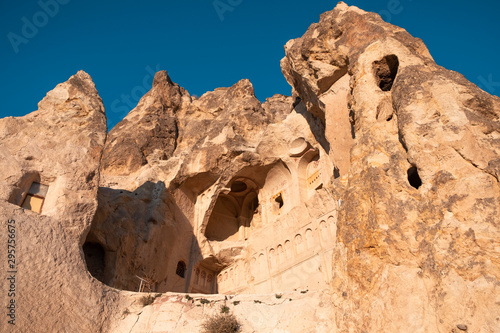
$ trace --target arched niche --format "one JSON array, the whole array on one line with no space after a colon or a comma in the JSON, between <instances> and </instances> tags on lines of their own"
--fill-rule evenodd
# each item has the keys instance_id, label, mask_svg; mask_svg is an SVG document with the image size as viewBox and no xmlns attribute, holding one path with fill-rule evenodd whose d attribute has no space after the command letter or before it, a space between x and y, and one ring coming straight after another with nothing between
<instances>
[{"instance_id":1,"label":"arched niche","mask_svg":"<svg viewBox=\"0 0 500 333\"><path fill-rule=\"evenodd\" d=\"M297 234L295 237L294 241L295 245L295 250L297 255L301 255L304 251L305 247L304 241L301 234Z\"/></svg>"},{"instance_id":2,"label":"arched niche","mask_svg":"<svg viewBox=\"0 0 500 333\"><path fill-rule=\"evenodd\" d=\"M304 155L301 159L298 165L299 185L301 192L310 196L317 189L321 188L323 184L319 150L315 149L312 149L307 152Z\"/></svg>"},{"instance_id":3,"label":"arched niche","mask_svg":"<svg viewBox=\"0 0 500 333\"><path fill-rule=\"evenodd\" d=\"M239 227L239 223L238 218L240 214L240 208L238 202L233 196L220 194L213 209L205 231L205 235L208 240L223 241L238 233Z\"/></svg>"},{"instance_id":4,"label":"arched niche","mask_svg":"<svg viewBox=\"0 0 500 333\"><path fill-rule=\"evenodd\" d=\"M268 270L265 256L263 253L260 253L257 260L258 266L258 274L257 278L261 279L262 278L267 275Z\"/></svg>"},{"instance_id":5,"label":"arched niche","mask_svg":"<svg viewBox=\"0 0 500 333\"><path fill-rule=\"evenodd\" d=\"M308 191L315 190L321 188L322 184L321 175L321 170L319 160L319 155L316 155L308 164L306 170L306 177L307 187Z\"/></svg>"},{"instance_id":6,"label":"arched niche","mask_svg":"<svg viewBox=\"0 0 500 333\"><path fill-rule=\"evenodd\" d=\"M218 292L218 284L222 283L222 275L220 274L218 275L219 270L214 266L211 260L204 259L194 266L192 273L190 281L188 291L193 293L214 294Z\"/></svg>"},{"instance_id":7,"label":"arched niche","mask_svg":"<svg viewBox=\"0 0 500 333\"><path fill-rule=\"evenodd\" d=\"M293 248L291 243L290 240L286 240L284 244L285 251L285 255L287 260L293 259Z\"/></svg>"},{"instance_id":8,"label":"arched niche","mask_svg":"<svg viewBox=\"0 0 500 333\"><path fill-rule=\"evenodd\" d=\"M185 278L187 267L185 262L181 260L177 264L176 271L176 275L177 275L182 278Z\"/></svg>"},{"instance_id":9,"label":"arched niche","mask_svg":"<svg viewBox=\"0 0 500 333\"><path fill-rule=\"evenodd\" d=\"M273 270L277 268L276 261L276 254L274 249L272 247L269 251L269 265L271 269L272 270Z\"/></svg>"},{"instance_id":10,"label":"arched niche","mask_svg":"<svg viewBox=\"0 0 500 333\"><path fill-rule=\"evenodd\" d=\"M247 178L235 178L228 184L229 192L219 194L215 205L212 211L205 229L205 235L209 241L224 241L229 240L233 241L246 239L253 220L258 215L259 199L258 201L257 185L251 180Z\"/></svg>"},{"instance_id":11,"label":"arched niche","mask_svg":"<svg viewBox=\"0 0 500 333\"><path fill-rule=\"evenodd\" d=\"M307 249L311 249L315 247L315 239L314 239L312 230L308 228L305 233L306 243L306 245Z\"/></svg>"},{"instance_id":12,"label":"arched niche","mask_svg":"<svg viewBox=\"0 0 500 333\"><path fill-rule=\"evenodd\" d=\"M292 181L291 173L287 167L283 162L279 162L268 172L262 192L261 199L265 201L265 214L267 222L272 222L279 216L288 212L296 204L294 196L291 195L290 188Z\"/></svg>"}]
</instances>

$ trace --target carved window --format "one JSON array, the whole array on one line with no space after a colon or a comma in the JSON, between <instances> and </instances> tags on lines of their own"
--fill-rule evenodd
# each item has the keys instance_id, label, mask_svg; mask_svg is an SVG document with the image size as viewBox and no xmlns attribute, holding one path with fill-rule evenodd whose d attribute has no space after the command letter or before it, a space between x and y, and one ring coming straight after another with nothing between
<instances>
[{"instance_id":1,"label":"carved window","mask_svg":"<svg viewBox=\"0 0 500 333\"><path fill-rule=\"evenodd\" d=\"M306 243L307 248L309 249L314 247L314 241L311 229L307 229L305 233Z\"/></svg>"},{"instance_id":2,"label":"carved window","mask_svg":"<svg viewBox=\"0 0 500 333\"><path fill-rule=\"evenodd\" d=\"M182 261L179 261L177 265L176 272L177 275L183 278L185 277L186 268L186 264Z\"/></svg>"},{"instance_id":3,"label":"carved window","mask_svg":"<svg viewBox=\"0 0 500 333\"><path fill-rule=\"evenodd\" d=\"M280 243L277 248L277 262L280 263L284 263L285 261L283 246Z\"/></svg>"},{"instance_id":4,"label":"carved window","mask_svg":"<svg viewBox=\"0 0 500 333\"><path fill-rule=\"evenodd\" d=\"M33 182L21 205L22 208L31 210L38 213L41 213L44 201L48 190L48 186L39 183Z\"/></svg>"},{"instance_id":5,"label":"carved window","mask_svg":"<svg viewBox=\"0 0 500 333\"><path fill-rule=\"evenodd\" d=\"M391 90L398 71L399 63L398 57L395 55L387 55L379 61L375 61L373 64L373 68L374 72L379 88L383 91L389 91Z\"/></svg>"}]
</instances>

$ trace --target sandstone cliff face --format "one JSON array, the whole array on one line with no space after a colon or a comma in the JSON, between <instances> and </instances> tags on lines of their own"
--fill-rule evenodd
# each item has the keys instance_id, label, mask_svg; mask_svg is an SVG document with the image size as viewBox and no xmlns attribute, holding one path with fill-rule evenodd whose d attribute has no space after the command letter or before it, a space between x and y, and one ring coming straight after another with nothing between
<instances>
[{"instance_id":1,"label":"sandstone cliff face","mask_svg":"<svg viewBox=\"0 0 500 333\"><path fill-rule=\"evenodd\" d=\"M20 118L7 118L0 120L1 184L0 194L2 201L0 206L1 224L0 242L7 251L7 239L14 239L16 244L10 243L9 254L15 254L11 266L7 266L7 252L2 249L2 278L0 284L2 309L15 300L15 326L7 322L6 310L1 313L0 332L98 332L105 326L106 318L113 311L118 294L95 280L86 269L81 246L89 229L97 207L96 195L99 179L99 165L106 134L106 120L101 100L89 75L80 71L66 82L59 85L40 102L38 110ZM32 198L32 210L37 209L36 198L43 202L40 214L29 209L28 199ZM39 197L31 197L31 192L35 192Z\"/></svg>"},{"instance_id":2,"label":"sandstone cliff face","mask_svg":"<svg viewBox=\"0 0 500 333\"><path fill-rule=\"evenodd\" d=\"M467 325L473 332L492 332L500 330L498 297L499 293L499 180L498 175L500 146L499 135L500 98L489 95L469 82L461 75L436 65L423 44L401 29L382 22L378 16L341 4L333 11L323 14L319 23L311 26L302 38L286 43L286 56L282 61L283 73L313 114L326 119L326 133L336 126L328 122L328 94L336 94L338 82L349 83L349 92L344 109L349 112L353 135L347 186L341 197L342 203L337 224L337 246L334 274L335 303L341 310L336 314L339 331L349 331L350 326L361 332L451 332L458 324Z\"/></svg>"},{"instance_id":3,"label":"sandstone cliff face","mask_svg":"<svg viewBox=\"0 0 500 333\"><path fill-rule=\"evenodd\" d=\"M36 111L24 117L0 119L0 211L4 231L13 219L17 229L17 309L16 328L1 320L0 331L14 328L21 332L198 332L204 319L225 304L239 319L245 332L500 332L499 302L500 98L486 94L459 74L437 66L423 43L402 29L383 22L378 15L339 3L333 11L325 13L301 38L287 42L281 70L292 87L293 97L277 95L260 104L248 79L195 98L171 80L166 71L157 72L152 87L128 116L107 134L103 104L89 76L81 71L46 95ZM155 292L150 301L137 291ZM6 291L11 283L2 277L1 288ZM7 233L1 232L0 243L7 244ZM7 294L0 295L1 303L8 304Z\"/></svg>"},{"instance_id":4,"label":"sandstone cliff face","mask_svg":"<svg viewBox=\"0 0 500 333\"><path fill-rule=\"evenodd\" d=\"M104 150L101 167L101 180L98 195L99 206L84 246L88 266L93 276L112 287L133 291L208 293L269 293L295 290L295 294L287 298L291 309L312 302L316 304L309 320L297 326L293 317L285 319L288 306L261 301L257 296L253 306L239 306L233 310L253 311L257 316L247 323L245 332L263 326L262 312L272 314L282 324L269 322L268 331L296 326L308 330L318 324L325 331L331 330L333 322L327 305L317 306L319 299L328 297L323 290L320 298L309 299L304 293L327 288L331 261L333 238L327 228L321 247L319 240L313 241L312 230L321 222L319 218L336 207L328 192L319 190L322 183L329 183L335 168L322 147L326 142L321 129L325 126L307 111L302 103L290 97L276 95L262 104L256 99L251 82L243 80L228 88L220 88L195 99L171 81L166 72L159 72L155 77L152 90L143 97L136 108L110 132ZM187 311L195 305L188 298L174 297L157 299L155 312L142 312L136 297L124 302L129 315L112 330L170 330L174 329L191 331L200 326L202 318L195 318L187 327L184 319L175 314L178 310ZM314 187L305 185L308 164L318 165L310 173L317 171ZM200 313L218 311L220 301L215 301ZM274 208L277 193L284 208ZM292 242L300 241L303 236L305 241L292 250ZM180 308L167 306L176 298L183 301L175 302ZM157 137L158 130L173 135ZM304 200L295 194L305 189ZM319 167L330 170L320 176ZM188 316L195 316L200 311L190 311ZM275 243L278 234L282 244ZM173 315L176 320L166 319Z\"/></svg>"},{"instance_id":5,"label":"sandstone cliff face","mask_svg":"<svg viewBox=\"0 0 500 333\"><path fill-rule=\"evenodd\" d=\"M308 122L314 124L314 119L304 108L301 115L294 108L294 98L276 95L262 104L256 99L250 81L243 80L228 88L220 88L193 100L187 92L172 83L166 72L159 72L155 78L152 90L143 97L136 108L110 132L104 152L101 168L101 186L99 192L99 208L86 242L104 248L104 264L98 278L107 284L121 289L138 290L139 278L148 278L156 291L192 291L217 292L216 284L200 291L191 285L195 277L190 275L200 263L207 269L212 284L218 272L238 259L248 266L250 260L243 259L253 254L248 248L258 246L263 247L274 238L275 232L285 233L282 226L272 233L269 229L260 236L251 237L250 232L266 229L267 220L263 208L255 215L259 200L270 199L258 193L268 182L268 173L277 168L289 175L287 168L300 160L289 156L290 143L299 138L310 152L308 159L319 155L318 148L312 149L303 137L313 144L316 140ZM145 152L143 143L157 140L155 132L148 130L168 117L172 131L160 126L164 132L176 133L165 147L165 138L150 146L151 155ZM180 262L187 264L187 277L171 276ZM286 193L286 206L292 208L293 193ZM113 163L121 156L137 156L130 160ZM235 219L227 216L227 210L237 210ZM236 285L246 286L246 279L242 278ZM302 206L302 214L309 215L307 207ZM316 219L321 212L317 210L311 213ZM320 200L332 200L324 193ZM235 190L238 184L245 187L239 192ZM303 168L308 164L302 158ZM168 151L168 158L161 154ZM328 161L328 169L334 169Z\"/></svg>"}]
</instances>

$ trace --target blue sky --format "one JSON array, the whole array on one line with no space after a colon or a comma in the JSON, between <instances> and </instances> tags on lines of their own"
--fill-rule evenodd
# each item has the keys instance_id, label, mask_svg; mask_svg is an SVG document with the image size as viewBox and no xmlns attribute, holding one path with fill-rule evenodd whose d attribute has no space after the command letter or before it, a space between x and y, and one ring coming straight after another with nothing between
<instances>
[{"instance_id":1,"label":"blue sky","mask_svg":"<svg viewBox=\"0 0 500 333\"><path fill-rule=\"evenodd\" d=\"M283 45L289 40L301 36L313 22L317 22L321 13L333 9L337 2L322 0L275 0L271 1L255 0L143 1L111 0L0 0L0 96L1 102L0 117L24 115L37 109L37 103L54 87L82 69L91 75L104 102L110 128L125 116L137 103L142 94L150 89L153 71L167 70L172 79L196 96L219 87L230 86L244 77L250 79L260 101L277 93L289 95L292 91L280 72L279 60L284 56ZM380 13L384 19L409 31L413 36L422 38L438 64L461 73L488 92L500 96L500 68L498 64L500 21L500 2L491 0L462 1L394 0L354 0L346 2L366 10Z\"/></svg>"}]
</instances>

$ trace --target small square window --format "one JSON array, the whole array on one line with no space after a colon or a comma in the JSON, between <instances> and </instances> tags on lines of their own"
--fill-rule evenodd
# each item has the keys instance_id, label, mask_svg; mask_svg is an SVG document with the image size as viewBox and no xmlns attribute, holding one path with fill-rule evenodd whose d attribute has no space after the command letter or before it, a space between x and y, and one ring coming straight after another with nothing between
<instances>
[{"instance_id":1,"label":"small square window","mask_svg":"<svg viewBox=\"0 0 500 333\"><path fill-rule=\"evenodd\" d=\"M33 182L24 200L21 205L22 208L31 210L38 213L41 213L45 197L48 191L48 186Z\"/></svg>"},{"instance_id":2,"label":"small square window","mask_svg":"<svg viewBox=\"0 0 500 333\"><path fill-rule=\"evenodd\" d=\"M44 198L38 197L28 193L22 205L22 208L27 209L29 209L38 213L41 213L42 205L43 207Z\"/></svg>"}]
</instances>

